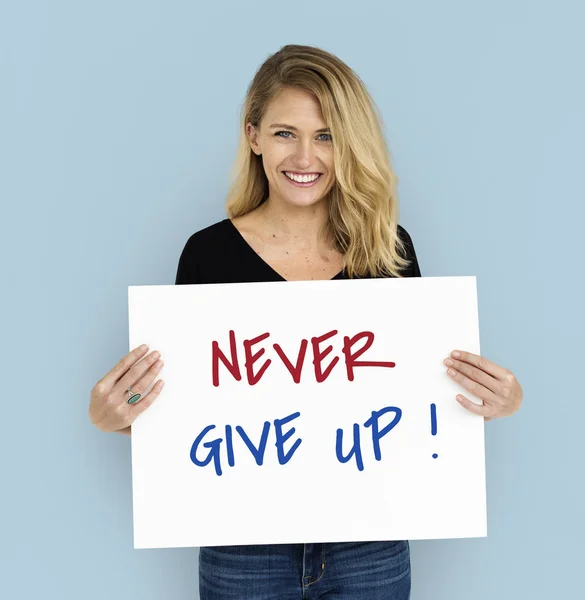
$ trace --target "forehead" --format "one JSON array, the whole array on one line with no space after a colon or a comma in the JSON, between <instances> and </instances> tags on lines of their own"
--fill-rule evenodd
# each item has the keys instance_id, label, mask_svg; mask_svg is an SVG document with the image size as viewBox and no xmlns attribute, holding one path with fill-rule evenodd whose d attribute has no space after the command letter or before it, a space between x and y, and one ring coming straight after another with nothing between
<instances>
[{"instance_id":1,"label":"forehead","mask_svg":"<svg viewBox=\"0 0 585 600\"><path fill-rule=\"evenodd\" d=\"M268 105L263 119L266 127L268 127L275 122L286 122L297 126L302 127L304 123L314 126L325 126L319 101L315 95L308 91L294 88L284 88Z\"/></svg>"}]
</instances>

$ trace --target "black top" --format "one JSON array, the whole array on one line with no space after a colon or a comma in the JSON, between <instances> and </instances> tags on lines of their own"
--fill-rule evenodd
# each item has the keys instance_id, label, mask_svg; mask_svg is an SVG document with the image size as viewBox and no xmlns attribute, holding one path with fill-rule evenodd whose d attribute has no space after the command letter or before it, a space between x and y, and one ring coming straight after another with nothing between
<instances>
[{"instance_id":1,"label":"black top","mask_svg":"<svg viewBox=\"0 0 585 600\"><path fill-rule=\"evenodd\" d=\"M224 283L287 281L283 277L265 262L248 243L231 221L226 218L191 235L186 244L180 257L176 277L175 284ZM406 230L399 225L398 232L407 249L406 257L410 262L409 266L404 270L403 277L420 277L421 275L412 241ZM331 279L348 279L345 270L337 274Z\"/></svg>"}]
</instances>

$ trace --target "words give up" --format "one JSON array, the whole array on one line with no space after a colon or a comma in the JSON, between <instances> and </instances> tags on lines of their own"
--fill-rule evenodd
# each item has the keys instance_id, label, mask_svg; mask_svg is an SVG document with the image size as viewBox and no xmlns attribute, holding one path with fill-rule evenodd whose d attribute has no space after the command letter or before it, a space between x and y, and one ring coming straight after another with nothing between
<instances>
[{"instance_id":1,"label":"words give up","mask_svg":"<svg viewBox=\"0 0 585 600\"><path fill-rule=\"evenodd\" d=\"M356 360L361 356L373 345L374 335L371 331L362 331L352 337L344 336L342 352L345 358L345 364L348 381L354 381L354 367L395 367L395 362L389 362ZM217 341L212 341L212 378L214 386L219 386L219 366L220 360L237 382L242 379L238 358L235 333L231 329L229 333L230 345L230 358L221 350ZM251 339L243 341L246 377L249 385L256 385L272 362L270 358L266 359L255 373L254 364L265 354L265 348L261 348L253 354L252 347L271 336L268 332ZM331 345L321 350L321 344L338 333L336 329L310 339L312 349L314 374L316 381L320 383L325 381L339 360L338 356L333 357L327 366L323 370L323 361L332 350ZM272 346L290 374L294 382L299 384L307 349L309 343L307 339L302 339L295 363L290 360L278 343L273 343ZM365 343L360 347L354 350L354 345L365 338Z\"/></svg>"}]
</instances>

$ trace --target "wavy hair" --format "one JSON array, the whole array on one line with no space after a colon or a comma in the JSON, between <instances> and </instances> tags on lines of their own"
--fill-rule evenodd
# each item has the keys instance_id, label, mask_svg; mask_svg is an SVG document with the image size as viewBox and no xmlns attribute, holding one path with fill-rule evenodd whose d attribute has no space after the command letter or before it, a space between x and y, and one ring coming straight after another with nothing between
<instances>
[{"instance_id":1,"label":"wavy hair","mask_svg":"<svg viewBox=\"0 0 585 600\"><path fill-rule=\"evenodd\" d=\"M246 133L247 122L258 128L269 102L285 88L299 88L313 93L319 101L324 119L332 134L335 183L328 195L328 220L321 234L334 241L335 247L344 257L344 267L349 277L385 276L401 277L401 270L407 266L405 243L398 231L397 178L391 166L389 151L383 135L383 121L376 105L362 81L352 69L333 54L313 46L299 45L285 45L265 60L250 83L241 112L241 134L235 161L231 171L232 182L227 195L226 207L229 218L241 216L260 206L268 198L268 182L260 157L252 151Z\"/></svg>"}]
</instances>

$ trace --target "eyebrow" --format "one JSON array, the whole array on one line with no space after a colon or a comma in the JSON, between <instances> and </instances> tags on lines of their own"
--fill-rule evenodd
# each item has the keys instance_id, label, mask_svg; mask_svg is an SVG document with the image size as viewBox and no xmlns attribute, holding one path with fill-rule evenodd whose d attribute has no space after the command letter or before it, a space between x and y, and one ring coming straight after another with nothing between
<instances>
[{"instance_id":1,"label":"eyebrow","mask_svg":"<svg viewBox=\"0 0 585 600\"><path fill-rule=\"evenodd\" d=\"M270 128L276 128L276 127L289 129L295 131L299 131L296 127L289 125L281 123L275 123L271 125L270 124ZM315 133L330 132L330 128L326 127L327 128L322 128L315 131Z\"/></svg>"}]
</instances>

